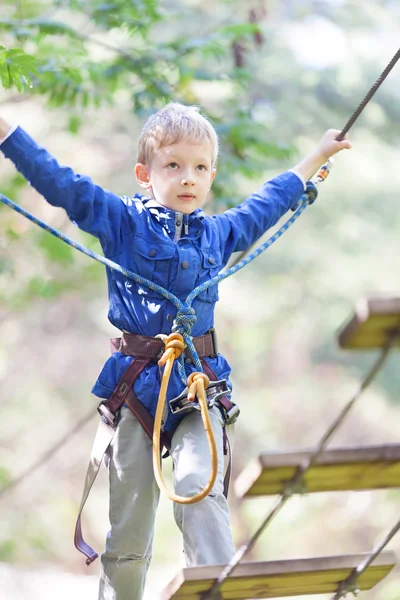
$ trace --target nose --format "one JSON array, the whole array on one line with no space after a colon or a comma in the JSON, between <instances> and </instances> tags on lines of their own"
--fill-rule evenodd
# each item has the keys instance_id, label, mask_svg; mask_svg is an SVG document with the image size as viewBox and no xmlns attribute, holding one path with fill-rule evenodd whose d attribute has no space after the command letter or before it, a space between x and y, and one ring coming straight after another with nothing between
<instances>
[{"instance_id":1,"label":"nose","mask_svg":"<svg viewBox=\"0 0 400 600\"><path fill-rule=\"evenodd\" d=\"M187 177L182 178L181 182L182 186L187 187L191 187L196 184L195 183L194 178L190 175L185 176Z\"/></svg>"}]
</instances>

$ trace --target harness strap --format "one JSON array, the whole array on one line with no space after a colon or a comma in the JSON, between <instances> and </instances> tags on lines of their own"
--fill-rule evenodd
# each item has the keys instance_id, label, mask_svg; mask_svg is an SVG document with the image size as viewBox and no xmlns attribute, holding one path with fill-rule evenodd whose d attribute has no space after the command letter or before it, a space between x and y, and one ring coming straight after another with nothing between
<instances>
[{"instance_id":1,"label":"harness strap","mask_svg":"<svg viewBox=\"0 0 400 600\"><path fill-rule=\"evenodd\" d=\"M164 343L160 338L138 334L132 334L127 332L123 332L121 338L114 338L110 340L112 352L120 352L126 355L133 356L142 359L147 359L155 361L159 359L164 351ZM200 359L207 356L214 357L218 354L215 330L211 329L203 335L193 338L193 344ZM185 357L190 358L187 348L185 351Z\"/></svg>"},{"instance_id":2,"label":"harness strap","mask_svg":"<svg viewBox=\"0 0 400 600\"><path fill-rule=\"evenodd\" d=\"M86 475L84 487L74 533L74 544L77 550L84 554L87 558L86 563L87 567L99 556L83 539L81 523L81 515L88 497L96 478L105 454L115 434L115 429L106 424L102 419L99 424L93 445L89 464Z\"/></svg>"},{"instance_id":3,"label":"harness strap","mask_svg":"<svg viewBox=\"0 0 400 600\"><path fill-rule=\"evenodd\" d=\"M132 387L135 381L141 372L149 362L149 360L134 359L126 370L109 400L101 403L98 409L102 417L96 434L86 475L84 487L75 528L74 541L75 547L87 557L86 564L88 566L99 556L84 540L82 535L81 516L88 497L99 471L102 462L106 452L114 436L117 425L117 413L121 406L133 396ZM136 397L137 402L141 408L134 402L130 408L137 417L144 428L145 417L144 412L151 418L144 406L143 406Z\"/></svg>"},{"instance_id":4,"label":"harness strap","mask_svg":"<svg viewBox=\"0 0 400 600\"><path fill-rule=\"evenodd\" d=\"M125 403L136 417L140 423L143 429L150 439L153 440L154 419L137 397L132 388L131 388L126 398ZM172 437L170 432L162 432L160 442L161 448L164 447L169 451L171 446L171 439ZM164 455L168 457L168 452Z\"/></svg>"}]
</instances>

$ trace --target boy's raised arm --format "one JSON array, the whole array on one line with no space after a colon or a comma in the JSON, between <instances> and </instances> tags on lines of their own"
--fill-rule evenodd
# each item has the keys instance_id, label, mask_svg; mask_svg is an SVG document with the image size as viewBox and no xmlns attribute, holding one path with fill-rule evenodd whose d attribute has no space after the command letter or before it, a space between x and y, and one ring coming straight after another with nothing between
<instances>
[{"instance_id":1,"label":"boy's raised arm","mask_svg":"<svg viewBox=\"0 0 400 600\"><path fill-rule=\"evenodd\" d=\"M68 167L59 165L57 161L49 152L39 145L21 128L11 126L5 119L0 116L0 149L6 157L10 159L29 183L51 204L65 209L70 219L82 229L94 235L99 238L108 256L118 251L117 245L120 238L120 232L126 223L127 218L125 206L119 197L94 184L90 178L77 174Z\"/></svg>"},{"instance_id":2,"label":"boy's raised arm","mask_svg":"<svg viewBox=\"0 0 400 600\"><path fill-rule=\"evenodd\" d=\"M250 247L253 243L271 227L291 208L295 207L304 192L304 182L310 179L319 168L333 155L343 149L351 148L351 144L346 137L340 142L335 140L341 131L330 128L322 137L313 150L292 169L265 183L242 204L221 214L213 217L219 230L221 249L223 256L223 265L227 262L231 254L236 251L243 251Z\"/></svg>"}]
</instances>

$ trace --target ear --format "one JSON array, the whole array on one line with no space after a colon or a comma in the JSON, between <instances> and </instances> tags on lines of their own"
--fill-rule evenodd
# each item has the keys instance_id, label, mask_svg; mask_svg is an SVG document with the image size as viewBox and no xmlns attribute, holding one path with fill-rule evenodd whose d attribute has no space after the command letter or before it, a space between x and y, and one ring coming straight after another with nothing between
<instances>
[{"instance_id":1,"label":"ear","mask_svg":"<svg viewBox=\"0 0 400 600\"><path fill-rule=\"evenodd\" d=\"M135 167L135 173L136 179L140 186L148 190L151 186L150 179L150 173L149 168L145 165L141 163L137 163Z\"/></svg>"},{"instance_id":2,"label":"ear","mask_svg":"<svg viewBox=\"0 0 400 600\"><path fill-rule=\"evenodd\" d=\"M213 168L211 172L210 189L211 187L217 172L216 168Z\"/></svg>"}]
</instances>

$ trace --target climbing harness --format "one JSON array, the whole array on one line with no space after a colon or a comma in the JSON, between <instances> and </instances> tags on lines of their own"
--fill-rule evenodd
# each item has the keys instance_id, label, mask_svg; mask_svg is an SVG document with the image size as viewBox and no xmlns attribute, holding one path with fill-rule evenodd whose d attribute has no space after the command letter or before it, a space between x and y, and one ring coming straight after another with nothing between
<instances>
[{"instance_id":1,"label":"climbing harness","mask_svg":"<svg viewBox=\"0 0 400 600\"><path fill-rule=\"evenodd\" d=\"M134 391L134 382L147 365L158 360L164 352L165 344L162 338L127 333L123 332L122 337L111 339L111 352L120 352L134 358L123 374L110 398L100 402L98 409L101 419L94 441L75 527L74 542L76 548L86 556L86 565L91 564L99 555L84 541L81 526L81 515L103 460L116 430L120 408L125 404L137 418L147 435L153 442L153 460L155 473L161 471L158 458L164 446L169 451L171 443L171 435L161 430L160 422L155 426L155 420L140 401ZM235 421L239 413L239 409L228 397L220 395L216 401L225 421L223 429L224 453L227 457L224 481L224 495L227 496L231 469L231 454L226 427ZM216 375L204 358L216 354L216 341L215 330L211 331L192 340L200 358L203 371L210 380L217 380ZM165 484L161 483L161 475L158 475L158 481L165 491ZM165 397L159 407L162 414L165 401ZM205 429L212 432L208 422ZM213 441L210 446L214 452Z\"/></svg>"}]
</instances>

